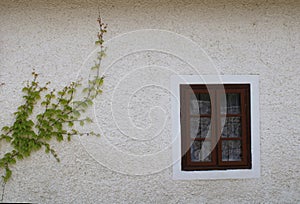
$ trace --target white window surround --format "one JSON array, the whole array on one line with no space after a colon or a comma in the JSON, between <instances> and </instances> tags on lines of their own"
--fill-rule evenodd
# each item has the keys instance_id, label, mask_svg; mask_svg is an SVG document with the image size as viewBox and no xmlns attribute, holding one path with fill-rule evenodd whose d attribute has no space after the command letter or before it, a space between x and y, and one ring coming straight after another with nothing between
<instances>
[{"instance_id":1,"label":"white window surround","mask_svg":"<svg viewBox=\"0 0 300 204\"><path fill-rule=\"evenodd\" d=\"M233 179L256 178L260 177L260 147L259 124L259 75L177 75L171 77L172 109L172 146L173 168L173 180L185 180L208 179ZM179 88L181 84L250 84L250 93L251 115L251 145L252 167L251 169L240 169L220 170L198 171L181 171L181 144L180 111L180 92Z\"/></svg>"}]
</instances>

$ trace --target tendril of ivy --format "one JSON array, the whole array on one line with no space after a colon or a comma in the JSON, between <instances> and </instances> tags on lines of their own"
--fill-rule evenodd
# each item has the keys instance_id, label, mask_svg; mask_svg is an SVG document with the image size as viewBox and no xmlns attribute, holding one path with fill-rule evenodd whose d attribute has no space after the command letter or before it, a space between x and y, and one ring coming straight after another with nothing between
<instances>
[{"instance_id":1,"label":"tendril of ivy","mask_svg":"<svg viewBox=\"0 0 300 204\"><path fill-rule=\"evenodd\" d=\"M51 153L58 162L60 161L56 152L50 144L51 139L55 139L59 142L65 140L70 141L73 135L91 135L100 136L93 132L81 132L76 129L75 124L78 123L82 126L93 121L89 117L85 117L83 114L89 106L93 105L93 101L98 95L102 93L101 87L105 78L100 75L100 68L101 62L105 54L103 35L107 32L107 24L103 23L100 17L96 20L99 24L99 30L96 43L101 49L97 54L97 59L91 70L97 73L93 76L89 75L88 86L82 89L84 96L80 101L74 101L74 95L83 84L79 81L72 82L61 90L48 90L49 82L42 86L37 82L38 74L32 71L33 80L27 83L22 90L24 94L23 99L23 104L19 106L14 114L14 123L10 126L6 126L1 129L0 143L5 142L9 144L12 150L4 154L0 159L0 168L4 172L2 177L5 184L11 178L12 174L11 166L17 163L18 161L30 156L33 152L44 149L46 153ZM34 109L39 114L33 114Z\"/></svg>"}]
</instances>

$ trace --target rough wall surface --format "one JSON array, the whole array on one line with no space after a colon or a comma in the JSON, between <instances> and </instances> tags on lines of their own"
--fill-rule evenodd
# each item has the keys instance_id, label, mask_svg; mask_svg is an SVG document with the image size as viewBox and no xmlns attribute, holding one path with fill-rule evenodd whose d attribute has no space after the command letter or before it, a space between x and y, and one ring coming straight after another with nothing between
<instances>
[{"instance_id":1,"label":"rough wall surface","mask_svg":"<svg viewBox=\"0 0 300 204\"><path fill-rule=\"evenodd\" d=\"M299 159L300 111L300 67L300 5L299 1L170 1L100 1L101 15L109 25L107 40L121 34L140 29L158 29L172 31L193 40L209 55L219 74L260 74L260 105L261 175L260 179L173 181L172 176L172 168L156 158L149 159L150 164L163 166L162 170L146 175L137 175L138 163L128 163L119 161L113 151L105 152L93 145L98 139L82 139L76 138L70 143L54 144L61 159L59 164L50 156L40 152L33 154L31 159L26 159L13 168L13 178L5 187L4 202L69 203L97 202L106 203L291 203L300 203L300 163ZM1 126L11 124L12 114L21 100L21 90L23 81L30 79L30 73L34 67L40 74L41 82L52 81L51 87L61 87L76 78L79 72L85 74L82 64L93 50L97 29L98 1L45 0L19 1L0 1L0 83L4 83L0 88ZM114 147L127 155L133 154L138 155L153 154L171 145L170 94L167 87L172 74L215 74L214 70L192 67L174 55L153 50L131 53L115 61L105 73L104 94L100 97L91 113L96 119L98 126L90 127L101 133ZM161 160L171 162L171 150L167 148ZM122 119L124 108L129 113ZM140 161L141 166L149 163ZM110 166L106 162L115 162Z\"/></svg>"}]
</instances>

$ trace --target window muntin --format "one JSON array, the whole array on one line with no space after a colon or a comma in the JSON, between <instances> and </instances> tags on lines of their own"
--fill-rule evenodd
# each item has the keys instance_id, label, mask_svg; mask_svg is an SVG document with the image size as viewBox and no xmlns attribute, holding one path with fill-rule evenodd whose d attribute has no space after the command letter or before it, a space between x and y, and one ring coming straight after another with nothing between
<instances>
[{"instance_id":1,"label":"window muntin","mask_svg":"<svg viewBox=\"0 0 300 204\"><path fill-rule=\"evenodd\" d=\"M250 112L250 84L233 85L229 84L221 85L186 85L180 85L181 124L182 164L181 163L182 170L189 171L189 170L242 169L251 169Z\"/></svg>"}]
</instances>

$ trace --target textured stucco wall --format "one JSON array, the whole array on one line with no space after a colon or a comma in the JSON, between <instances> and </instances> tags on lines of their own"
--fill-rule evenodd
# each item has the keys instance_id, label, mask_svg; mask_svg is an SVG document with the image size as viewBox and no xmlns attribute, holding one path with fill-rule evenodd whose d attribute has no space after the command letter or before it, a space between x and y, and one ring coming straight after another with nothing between
<instances>
[{"instance_id":1,"label":"textured stucco wall","mask_svg":"<svg viewBox=\"0 0 300 204\"><path fill-rule=\"evenodd\" d=\"M299 143L300 127L300 91L300 49L300 5L299 1L170 1L100 1L102 16L109 25L107 40L121 34L140 29L161 29L175 32L192 40L202 48L214 62L215 70L205 68L202 63L197 67L189 65L183 60L171 54L152 50L131 53L115 61L105 73L106 77L103 94L97 101L91 113L97 120L98 126L94 125L88 127L103 134L102 138L80 139L76 138L70 143L54 143L62 162L58 164L52 157L41 152L34 153L31 159L26 159L13 168L14 175L11 181L6 184L4 202L22 201L42 203L81 203L86 202L119 203L242 203L250 202L259 203L300 203ZM172 169L168 164L171 159L171 133L169 80L171 74L216 74L260 74L260 116L261 156L261 179L194 181L172 181ZM16 1L0 1L0 83L6 83L0 87L0 126L11 124L15 107L21 102L20 95L23 81L30 79L31 70L35 68L40 74L41 81L52 81L51 87L60 87L76 78L79 71L83 77L85 72L81 65L95 48L94 43L96 31L97 1L70 0L60 1ZM112 150L107 152L95 144L104 138L125 154L125 159L119 159L119 155ZM156 157L150 157L149 161L134 162L129 155L139 155L154 154L162 149L166 149L160 160ZM139 176L137 171L146 172L151 166L157 173ZM156 165L165 167L158 171ZM118 51L127 49L124 45ZM178 41L178 50L182 49ZM204 64L206 58L201 55ZM185 55L193 54L192 50ZM124 110L129 114L124 116Z\"/></svg>"}]
</instances>

